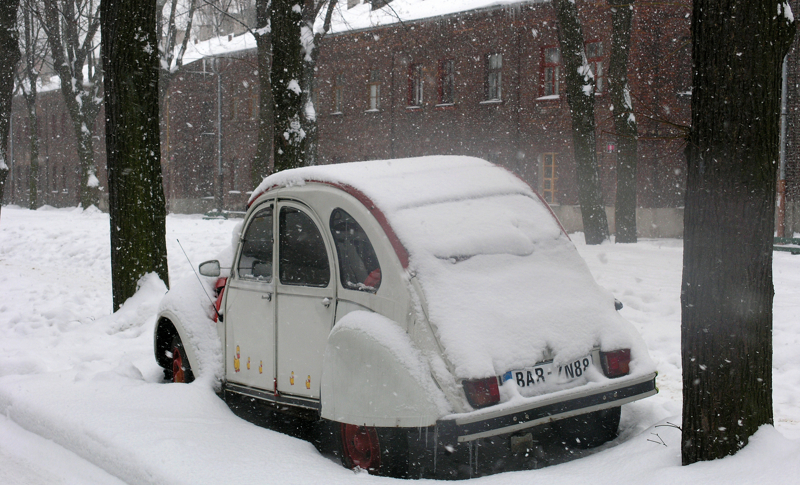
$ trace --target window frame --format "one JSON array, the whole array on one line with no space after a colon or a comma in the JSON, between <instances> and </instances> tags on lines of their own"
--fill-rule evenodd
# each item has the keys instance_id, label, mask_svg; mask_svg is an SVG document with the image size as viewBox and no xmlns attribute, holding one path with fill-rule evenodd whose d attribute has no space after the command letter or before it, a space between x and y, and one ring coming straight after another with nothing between
<instances>
[{"instance_id":1,"label":"window frame","mask_svg":"<svg viewBox=\"0 0 800 485\"><path fill-rule=\"evenodd\" d=\"M383 278L380 262L375 247L363 227L351 214L341 207L335 207L331 212L328 226L333 242L333 249L336 254L335 260L338 266L338 275L340 289L374 294L378 292ZM346 281L348 273L354 275L357 269L350 271L351 266L347 260L353 256L357 256L357 262L363 266L363 274L358 279L363 281L356 282ZM338 236L337 224L344 224L344 236ZM354 240L359 239L356 234L360 235L360 244L353 244ZM349 253L345 249L353 249ZM372 285L368 286L369 281Z\"/></svg>"},{"instance_id":2,"label":"window frame","mask_svg":"<svg viewBox=\"0 0 800 485\"><path fill-rule=\"evenodd\" d=\"M333 107L332 114L343 114L343 99L344 77L343 73L339 73L334 76L333 91Z\"/></svg>"},{"instance_id":3,"label":"window frame","mask_svg":"<svg viewBox=\"0 0 800 485\"><path fill-rule=\"evenodd\" d=\"M374 112L380 110L380 75L378 70L374 69L370 70L368 86L368 111Z\"/></svg>"},{"instance_id":4,"label":"window frame","mask_svg":"<svg viewBox=\"0 0 800 485\"><path fill-rule=\"evenodd\" d=\"M234 267L230 269L232 274L236 280L268 284L272 282L274 277L275 236L275 205L273 200L261 205L250 218L246 227L241 233L240 246L238 253L234 262ZM261 278L250 275L251 276L240 274L241 266L241 261L245 254L245 248L248 234L253 225L255 220L264 212L269 212L271 232L271 239L269 243L270 261L270 275L266 278Z\"/></svg>"},{"instance_id":5,"label":"window frame","mask_svg":"<svg viewBox=\"0 0 800 485\"><path fill-rule=\"evenodd\" d=\"M541 52L541 97L552 96L561 96L560 86L561 82L561 58L559 45L547 45L542 47ZM557 57L554 61L548 52L555 52Z\"/></svg>"},{"instance_id":6,"label":"window frame","mask_svg":"<svg viewBox=\"0 0 800 485\"><path fill-rule=\"evenodd\" d=\"M408 107L415 108L422 107L424 100L424 88L423 69L421 63L414 63L409 65L408 74Z\"/></svg>"},{"instance_id":7,"label":"window frame","mask_svg":"<svg viewBox=\"0 0 800 485\"><path fill-rule=\"evenodd\" d=\"M484 81L484 100L489 102L502 101L502 53L498 52L493 52L486 55L484 59L485 72Z\"/></svg>"},{"instance_id":8,"label":"window frame","mask_svg":"<svg viewBox=\"0 0 800 485\"><path fill-rule=\"evenodd\" d=\"M451 105L455 104L455 66L454 59L450 58L445 58L440 60L439 65L439 105Z\"/></svg>"},{"instance_id":9,"label":"window frame","mask_svg":"<svg viewBox=\"0 0 800 485\"><path fill-rule=\"evenodd\" d=\"M541 163L540 193L546 202L552 205L557 204L556 193L556 183L558 179L556 175L557 165L557 153L553 152L547 152L542 154ZM548 168L550 169L549 178L548 176Z\"/></svg>"},{"instance_id":10,"label":"window frame","mask_svg":"<svg viewBox=\"0 0 800 485\"><path fill-rule=\"evenodd\" d=\"M595 94L603 94L606 90L606 84L607 76L604 67L604 57L605 51L603 41L598 39L585 43L585 50L587 61L594 77L595 85ZM597 51L593 51L590 56L590 46L596 46L600 47Z\"/></svg>"},{"instance_id":11,"label":"window frame","mask_svg":"<svg viewBox=\"0 0 800 485\"><path fill-rule=\"evenodd\" d=\"M329 288L333 278L331 274L332 264L331 254L324 227L320 225L310 210L303 207L299 204L283 202L277 206L277 243L277 280L281 286L286 286L312 288ZM289 231L285 230L285 214L289 211L293 211L303 216L308 224L305 229L313 227L316 232L317 240L323 251L325 260L325 268L319 267L320 274L315 276L325 276L325 281L310 281L310 279L295 281L287 275L291 275L296 279L301 271L290 271L288 261L307 261L307 259L293 260L288 259L297 252L298 248L308 248L312 246L308 244L304 246L295 241L288 238ZM300 266L308 268L314 268L311 264L300 265L295 263L294 266ZM315 256L321 256L321 252ZM273 275L276 272L273 268ZM314 274L312 272L305 275Z\"/></svg>"}]
</instances>

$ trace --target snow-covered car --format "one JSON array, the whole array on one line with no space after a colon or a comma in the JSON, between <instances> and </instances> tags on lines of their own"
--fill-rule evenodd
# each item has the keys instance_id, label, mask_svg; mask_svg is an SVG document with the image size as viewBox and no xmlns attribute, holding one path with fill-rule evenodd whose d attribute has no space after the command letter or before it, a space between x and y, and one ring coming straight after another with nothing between
<instances>
[{"instance_id":1,"label":"snow-covered car","mask_svg":"<svg viewBox=\"0 0 800 485\"><path fill-rule=\"evenodd\" d=\"M513 173L478 158L442 156L309 167L280 172L266 178L253 194L231 251L199 266L208 286L217 296L214 310L196 281L174 286L161 303L155 336L155 356L170 381L188 381L202 376L217 383L229 405L272 408L308 417L333 437L345 465L396 476L437 475L438 457L465 450L477 460L477 445L490 445L510 455L528 453L535 445L538 430L556 428L583 446L595 445L616 437L621 405L655 394L655 367L639 334L617 311L615 297L597 285L567 234L543 199Z\"/></svg>"}]
</instances>

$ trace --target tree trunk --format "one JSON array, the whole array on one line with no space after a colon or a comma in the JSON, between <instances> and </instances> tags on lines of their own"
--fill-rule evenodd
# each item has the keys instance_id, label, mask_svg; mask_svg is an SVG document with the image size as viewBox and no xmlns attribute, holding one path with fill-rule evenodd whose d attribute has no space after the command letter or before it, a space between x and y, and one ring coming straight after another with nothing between
<instances>
[{"instance_id":1,"label":"tree trunk","mask_svg":"<svg viewBox=\"0 0 800 485\"><path fill-rule=\"evenodd\" d=\"M272 32L272 51L271 84L274 101L274 172L305 165L305 132L302 126L302 81L303 66L300 31L302 19L301 9L294 8L297 4L296 0L272 0L271 20Z\"/></svg>"},{"instance_id":2,"label":"tree trunk","mask_svg":"<svg viewBox=\"0 0 800 485\"><path fill-rule=\"evenodd\" d=\"M104 0L101 8L102 58L105 69L104 86L105 92L106 144L108 171L113 301L115 310L136 292L138 279L150 272L156 272L164 282L168 283L165 218L166 213L160 161L160 127L158 82L159 64L155 26L156 0Z\"/></svg>"},{"instance_id":3,"label":"tree trunk","mask_svg":"<svg viewBox=\"0 0 800 485\"><path fill-rule=\"evenodd\" d=\"M2 3L0 7L0 57L3 61L0 71L0 206L3 200L5 184L9 171L7 152L10 122L12 111L12 106L14 79L14 74L20 55L17 28L17 11L20 0L10 0Z\"/></svg>"},{"instance_id":4,"label":"tree trunk","mask_svg":"<svg viewBox=\"0 0 800 485\"><path fill-rule=\"evenodd\" d=\"M576 6L573 0L555 0L554 4L557 16L560 48L565 69L566 95L571 114L573 146L577 169L578 192L586 243L591 244L599 244L608 238L609 232L598 172L595 133L594 96L595 83L584 52L584 41Z\"/></svg>"},{"instance_id":5,"label":"tree trunk","mask_svg":"<svg viewBox=\"0 0 800 485\"><path fill-rule=\"evenodd\" d=\"M303 117L303 127L306 133L305 143L306 165L316 165L316 161L318 141L317 116L316 108L314 104L315 76L317 63L319 55L319 44L330 29L332 15L339 0L326 0L322 1L310 0L305 0L305 5L303 9L303 26L301 31L303 50L303 91L302 95ZM327 3L326 14L321 32L313 33L313 26L321 9Z\"/></svg>"},{"instance_id":6,"label":"tree trunk","mask_svg":"<svg viewBox=\"0 0 800 485\"><path fill-rule=\"evenodd\" d=\"M270 78L272 48L270 18L271 4L270 0L256 0L256 24L255 37L257 45L257 52L259 88L258 142L255 156L251 162L250 169L251 187L256 188L263 179L271 173L271 163L273 159L274 103Z\"/></svg>"},{"instance_id":7,"label":"tree trunk","mask_svg":"<svg viewBox=\"0 0 800 485\"><path fill-rule=\"evenodd\" d=\"M613 115L616 138L617 161L616 168L617 182L615 212L615 243L637 243L636 209L637 205L637 182L638 132L628 84L628 63L634 0L609 0L612 12L612 41L609 72L609 91L613 108Z\"/></svg>"},{"instance_id":8,"label":"tree trunk","mask_svg":"<svg viewBox=\"0 0 800 485\"><path fill-rule=\"evenodd\" d=\"M774 227L776 172L779 150L780 78L782 60L789 47L796 27L783 10L783 0L694 0L692 23L692 52L694 69L692 103L692 123L686 150L688 170L684 221L685 232L682 291L681 295L683 388L682 456L683 464L724 457L741 449L760 425L773 423L772 396L772 242Z\"/></svg>"},{"instance_id":9,"label":"tree trunk","mask_svg":"<svg viewBox=\"0 0 800 485\"><path fill-rule=\"evenodd\" d=\"M31 84L31 90L25 97L28 113L30 157L29 192L29 208L33 210L39 207L38 194L39 150L40 143L38 132L39 127L38 116L36 109L37 94L35 84Z\"/></svg>"}]
</instances>

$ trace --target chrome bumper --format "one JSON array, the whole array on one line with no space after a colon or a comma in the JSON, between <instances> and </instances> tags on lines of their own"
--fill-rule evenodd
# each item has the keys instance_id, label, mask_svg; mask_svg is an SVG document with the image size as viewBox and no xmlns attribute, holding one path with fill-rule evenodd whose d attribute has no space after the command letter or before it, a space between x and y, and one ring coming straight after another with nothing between
<instances>
[{"instance_id":1,"label":"chrome bumper","mask_svg":"<svg viewBox=\"0 0 800 485\"><path fill-rule=\"evenodd\" d=\"M514 432L546 423L604 409L615 407L656 394L658 392L655 381L656 373L632 379L619 378L622 382L611 381L608 385L578 393L573 396L554 396L549 398L539 399L532 403L494 412L480 412L440 419L436 425L439 438L446 442L464 442Z\"/></svg>"}]
</instances>

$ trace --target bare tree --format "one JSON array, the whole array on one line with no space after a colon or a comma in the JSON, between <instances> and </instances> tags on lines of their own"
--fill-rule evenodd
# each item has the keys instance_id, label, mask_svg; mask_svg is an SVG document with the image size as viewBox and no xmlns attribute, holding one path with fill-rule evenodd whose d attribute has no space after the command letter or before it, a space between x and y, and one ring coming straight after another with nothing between
<instances>
[{"instance_id":1,"label":"bare tree","mask_svg":"<svg viewBox=\"0 0 800 485\"><path fill-rule=\"evenodd\" d=\"M274 131L273 135L274 145L274 171L278 171L302 166L306 164L305 139L306 134L302 127L303 111L302 101L303 69L301 38L302 10L294 8L297 0L272 0L270 19L272 34L272 46L271 85L274 102Z\"/></svg>"},{"instance_id":2,"label":"bare tree","mask_svg":"<svg viewBox=\"0 0 800 485\"><path fill-rule=\"evenodd\" d=\"M303 123L306 134L305 143L306 165L316 165L317 135L316 108L313 103L315 86L315 77L316 67L319 55L319 44L330 29L332 15L337 5L337 0L305 0L301 30L301 37L303 61L303 89L301 103L303 107ZM314 24L321 11L326 6L325 18L323 22L322 30L314 32Z\"/></svg>"},{"instance_id":3,"label":"bare tree","mask_svg":"<svg viewBox=\"0 0 800 485\"><path fill-rule=\"evenodd\" d=\"M71 120L77 143L77 150L80 163L80 205L85 208L98 202L99 196L99 181L96 175L96 166L94 158L93 137L95 121L102 103L102 71L97 54L100 0L44 0L44 8L39 17L47 37L54 69L60 78L63 98Z\"/></svg>"},{"instance_id":4,"label":"bare tree","mask_svg":"<svg viewBox=\"0 0 800 485\"><path fill-rule=\"evenodd\" d=\"M20 57L17 28L17 11L19 4L19 0L10 0L0 4L0 56L4 61L0 74L0 203L3 199L5 182L9 171L9 167L6 162L14 82L14 73Z\"/></svg>"},{"instance_id":5,"label":"bare tree","mask_svg":"<svg viewBox=\"0 0 800 485\"><path fill-rule=\"evenodd\" d=\"M573 149L577 167L578 192L586 243L591 244L599 244L608 238L609 234L598 170L596 148L594 102L595 81L584 51L584 40L575 0L553 0L556 12L561 53L565 68L566 96L571 113Z\"/></svg>"},{"instance_id":6,"label":"bare tree","mask_svg":"<svg viewBox=\"0 0 800 485\"><path fill-rule=\"evenodd\" d=\"M615 210L615 243L635 243L637 239L636 210L637 204L637 178L638 132L628 81L628 63L634 0L608 0L612 14L612 44L609 71L609 89L613 110L613 117L616 137L617 159L617 184Z\"/></svg>"},{"instance_id":7,"label":"bare tree","mask_svg":"<svg viewBox=\"0 0 800 485\"><path fill-rule=\"evenodd\" d=\"M47 45L41 25L36 14L39 8L36 0L22 0L21 7L19 11L19 20L21 20L23 33L21 47L23 63L17 71L17 87L21 92L26 104L28 123L28 131L30 159L29 192L29 208L34 209L39 206L38 193L39 149L40 145L39 134L39 123L37 110L38 86L41 71L44 66L47 55Z\"/></svg>"},{"instance_id":8,"label":"bare tree","mask_svg":"<svg viewBox=\"0 0 800 485\"><path fill-rule=\"evenodd\" d=\"M779 126L782 61L790 46L796 26L786 0L694 0L691 26L693 70L692 121L686 151L688 172L685 204L681 334L683 379L682 460L684 464L724 457L740 450L761 425L772 423L772 315L773 295L772 264L776 185L779 150Z\"/></svg>"},{"instance_id":9,"label":"bare tree","mask_svg":"<svg viewBox=\"0 0 800 485\"><path fill-rule=\"evenodd\" d=\"M188 0L188 7L185 13L178 10L179 4L186 3L179 0L158 0L157 7L157 30L160 61L159 70L159 99L162 112L168 115L168 99L170 86L174 75L182 67L184 55L191 35L197 0ZM179 30L183 30L183 38L179 40ZM169 10L165 11L168 6Z\"/></svg>"},{"instance_id":10,"label":"bare tree","mask_svg":"<svg viewBox=\"0 0 800 485\"><path fill-rule=\"evenodd\" d=\"M160 126L158 80L159 76L156 27L156 0L103 0L101 12L102 34L102 58L106 73L104 80L105 100L107 163L108 167L113 301L115 310L136 292L139 279L147 273L154 272L168 284L165 218L166 214L160 159Z\"/></svg>"}]
</instances>

